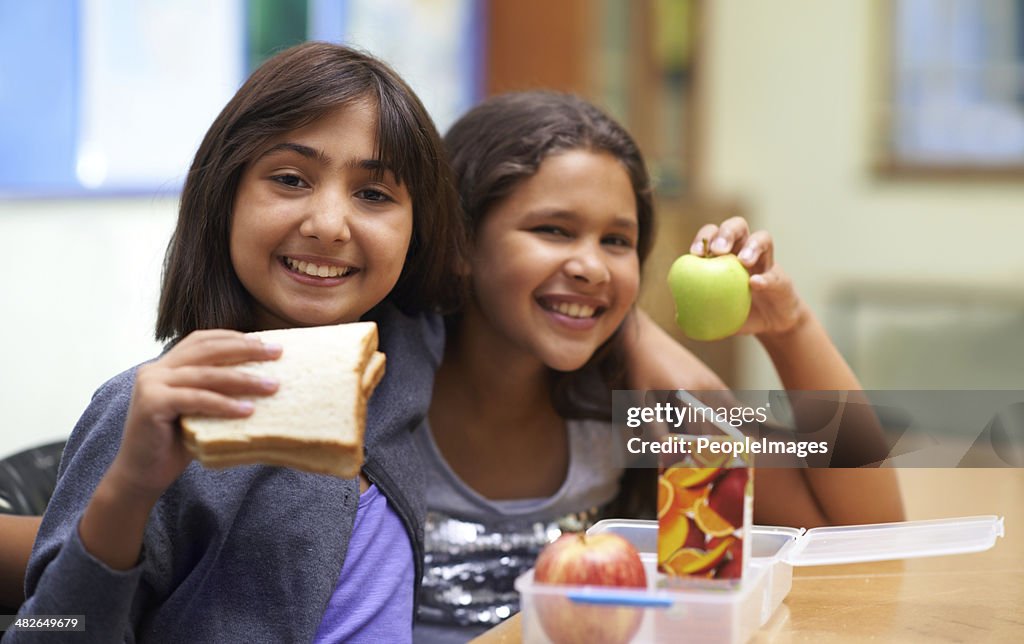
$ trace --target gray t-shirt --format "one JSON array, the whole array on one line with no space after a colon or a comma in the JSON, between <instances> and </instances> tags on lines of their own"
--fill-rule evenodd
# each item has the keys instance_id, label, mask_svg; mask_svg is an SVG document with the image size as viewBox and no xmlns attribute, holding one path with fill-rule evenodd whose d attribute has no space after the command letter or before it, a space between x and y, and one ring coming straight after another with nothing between
<instances>
[{"instance_id":1,"label":"gray t-shirt","mask_svg":"<svg viewBox=\"0 0 1024 644\"><path fill-rule=\"evenodd\" d=\"M616 496L623 469L621 440L610 423L591 420L568 420L567 425L569 441L569 463L566 478L557 493L547 498L490 500L475 492L457 476L440 454L426 422L413 434L425 467L427 510L424 575L414 640L418 643L465 642L519 611L519 600L513 584L516 578L532 566L539 551L563 531L576 531L588 528L598 509Z\"/></svg>"}]
</instances>

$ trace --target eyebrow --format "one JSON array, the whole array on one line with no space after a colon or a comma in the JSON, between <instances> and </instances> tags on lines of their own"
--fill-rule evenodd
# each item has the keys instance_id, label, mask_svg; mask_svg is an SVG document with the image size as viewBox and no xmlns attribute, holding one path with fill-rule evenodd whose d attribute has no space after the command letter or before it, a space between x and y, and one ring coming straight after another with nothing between
<instances>
[{"instance_id":1,"label":"eyebrow","mask_svg":"<svg viewBox=\"0 0 1024 644\"><path fill-rule=\"evenodd\" d=\"M307 146L295 143L284 142L273 145L259 156L264 157L272 155L278 152L289 151L294 152L304 157L326 164L330 162L329 158L323 151Z\"/></svg>"},{"instance_id":2,"label":"eyebrow","mask_svg":"<svg viewBox=\"0 0 1024 644\"><path fill-rule=\"evenodd\" d=\"M542 209L528 213L528 219L545 219L549 218L558 220L575 221L579 219L578 215L572 211L560 210L546 210ZM636 231L639 227L636 219L624 216L616 216L612 222L612 226L632 231Z\"/></svg>"},{"instance_id":3,"label":"eyebrow","mask_svg":"<svg viewBox=\"0 0 1024 644\"><path fill-rule=\"evenodd\" d=\"M283 142L274 145L260 155L261 158L283 151L290 151L325 165L329 165L333 162L331 158L321 150L305 145L289 142ZM345 166L367 170L380 174L388 173L395 177L393 170L386 164L378 159L363 159L356 161L348 161Z\"/></svg>"}]
</instances>

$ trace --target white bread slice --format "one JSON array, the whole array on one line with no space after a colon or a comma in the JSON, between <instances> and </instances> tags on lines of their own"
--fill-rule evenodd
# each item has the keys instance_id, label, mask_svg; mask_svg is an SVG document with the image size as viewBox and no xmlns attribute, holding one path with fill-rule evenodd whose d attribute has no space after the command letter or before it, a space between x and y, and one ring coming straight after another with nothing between
<instances>
[{"instance_id":1,"label":"white bread slice","mask_svg":"<svg viewBox=\"0 0 1024 644\"><path fill-rule=\"evenodd\" d=\"M283 349L279 360L246 363L236 367L253 374L272 377L280 383L278 391L270 396L249 398L254 404L254 412L248 418L232 419L191 416L182 417L185 443L206 467L226 467L245 464L279 465L347 478L357 475L362 465L367 400L384 374L385 355L376 351L378 339L376 324L370 321L330 326L263 331L257 334L263 341L279 343Z\"/></svg>"},{"instance_id":2,"label":"white bread slice","mask_svg":"<svg viewBox=\"0 0 1024 644\"><path fill-rule=\"evenodd\" d=\"M375 351L371 356L363 373L361 385L365 396L368 399L384 375L386 361L385 354Z\"/></svg>"}]
</instances>

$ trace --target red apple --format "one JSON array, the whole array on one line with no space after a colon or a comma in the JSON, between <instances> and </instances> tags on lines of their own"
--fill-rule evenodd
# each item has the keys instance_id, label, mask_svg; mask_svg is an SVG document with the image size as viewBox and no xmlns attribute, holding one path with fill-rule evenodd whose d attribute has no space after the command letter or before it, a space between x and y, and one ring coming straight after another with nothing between
<instances>
[{"instance_id":1,"label":"red apple","mask_svg":"<svg viewBox=\"0 0 1024 644\"><path fill-rule=\"evenodd\" d=\"M611 586L625 588L646 588L646 574L638 552L624 537L609 533L590 536L580 533L565 534L544 548L536 562L534 578L537 583L588 586ZM555 644L623 644L630 641L639 629L643 616L643 609L625 606L580 604L561 596L539 596L536 600L542 629Z\"/></svg>"}]
</instances>

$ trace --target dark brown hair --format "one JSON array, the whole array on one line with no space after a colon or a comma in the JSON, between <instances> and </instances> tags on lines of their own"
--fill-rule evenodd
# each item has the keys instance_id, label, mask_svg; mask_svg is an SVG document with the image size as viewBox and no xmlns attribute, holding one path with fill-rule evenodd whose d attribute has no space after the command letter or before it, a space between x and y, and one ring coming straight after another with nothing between
<instances>
[{"instance_id":1,"label":"dark brown hair","mask_svg":"<svg viewBox=\"0 0 1024 644\"><path fill-rule=\"evenodd\" d=\"M639 229L636 250L642 267L653 243L654 210L649 177L639 148L628 132L611 117L592 104L576 96L546 91L530 91L501 95L485 101L470 111L451 127L445 137L467 229L472 236L493 207L510 194L519 183L536 173L544 159L553 154L573 150L591 150L609 153L621 163L629 178L634 192ZM609 388L623 388L624 366L619 328L606 343L599 348L583 368L574 372L554 373L553 403L562 417L595 417L611 419ZM594 382L595 373L601 375L601 382Z\"/></svg>"},{"instance_id":2,"label":"dark brown hair","mask_svg":"<svg viewBox=\"0 0 1024 644\"><path fill-rule=\"evenodd\" d=\"M411 89L386 64L368 55L337 44L310 42L283 51L259 66L215 119L197 151L182 192L177 225L166 251L156 329L157 339L172 340L204 327L254 330L252 301L232 267L229 250L229 232L236 193L242 172L272 137L308 124L339 107L369 99L377 107L376 157L408 188L413 204L413 233L401 276L386 300L411 313L455 306L461 291L457 268L464 254L463 231L457 212L457 200L440 137L428 114Z\"/></svg>"}]
</instances>

